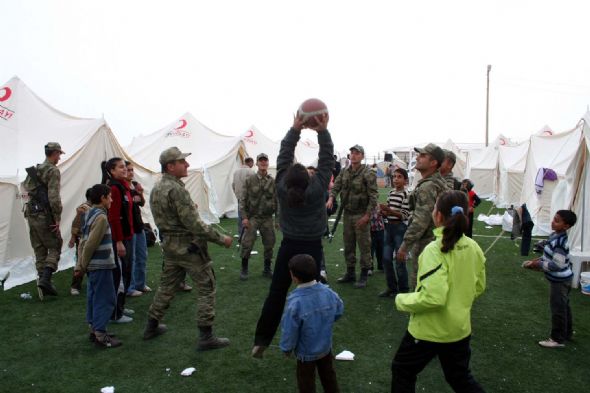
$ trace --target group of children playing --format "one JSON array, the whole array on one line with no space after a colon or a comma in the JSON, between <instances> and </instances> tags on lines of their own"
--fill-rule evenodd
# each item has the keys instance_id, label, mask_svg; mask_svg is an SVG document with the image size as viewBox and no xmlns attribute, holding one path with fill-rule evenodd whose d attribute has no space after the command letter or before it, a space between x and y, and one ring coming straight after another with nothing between
<instances>
[{"instance_id":1,"label":"group of children playing","mask_svg":"<svg viewBox=\"0 0 590 393\"><path fill-rule=\"evenodd\" d=\"M399 293L395 296L395 306L400 311L410 313L409 325L392 363L392 392L413 392L417 375L433 357L438 356L447 380L455 391L484 391L471 374L469 369L471 325L470 316L473 301L484 292L486 283L484 254L477 243L466 236L469 225L469 207L467 195L460 191L447 191L439 197L432 215L435 225L435 240L429 244L420 256L417 286L415 292ZM343 313L343 302L336 293L327 286L316 281L317 265L311 255L299 254L291 258L288 264L292 280L297 286L288 297L281 324L282 329L280 348L288 356L294 355L297 359L297 378L299 391L315 391L315 368L325 392L339 392L338 384L332 360L332 326ZM122 345L120 341L107 333L107 326L116 303L112 271L115 267L111 233L106 213L111 205L111 187L98 183L89 190L87 196L91 206L84 215L77 273L78 277L88 274L87 320L91 328L90 339L102 347L116 347ZM522 267L544 271L551 285L550 298L552 326L550 337L538 344L548 348L563 347L573 334L569 296L572 273L568 257L567 232L576 222L576 215L568 210L559 210L551 223L553 232L549 238L542 257L524 263Z\"/></svg>"}]
</instances>

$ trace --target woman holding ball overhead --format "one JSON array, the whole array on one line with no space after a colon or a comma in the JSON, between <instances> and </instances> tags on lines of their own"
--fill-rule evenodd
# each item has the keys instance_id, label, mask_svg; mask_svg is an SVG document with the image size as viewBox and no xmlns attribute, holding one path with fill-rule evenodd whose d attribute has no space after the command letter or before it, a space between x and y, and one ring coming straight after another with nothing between
<instances>
[{"instance_id":1,"label":"woman holding ball overhead","mask_svg":"<svg viewBox=\"0 0 590 393\"><path fill-rule=\"evenodd\" d=\"M299 111L295 117L292 126L282 141L277 161L276 187L280 210L279 220L283 238L277 255L271 284L256 327L254 346L252 350L252 357L260 358L273 339L280 322L291 281L288 265L288 261L297 254L309 254L315 259L319 275L323 252L321 239L325 231L327 220L325 202L325 193L328 188L334 161L333 156L333 144L327 128L329 117L326 108L323 113L309 117ZM309 128L317 132L319 150L317 172L314 176L310 177L305 167L300 164L294 164L294 153L302 128Z\"/></svg>"}]
</instances>

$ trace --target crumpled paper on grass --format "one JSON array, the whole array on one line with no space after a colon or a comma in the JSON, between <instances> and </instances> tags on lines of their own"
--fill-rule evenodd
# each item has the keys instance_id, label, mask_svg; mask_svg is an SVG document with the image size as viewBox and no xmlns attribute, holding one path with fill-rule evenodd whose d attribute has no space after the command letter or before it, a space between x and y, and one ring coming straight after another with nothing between
<instances>
[{"instance_id":1,"label":"crumpled paper on grass","mask_svg":"<svg viewBox=\"0 0 590 393\"><path fill-rule=\"evenodd\" d=\"M355 355L351 352L347 350L345 350L340 353L336 355L335 359L338 360L340 360L353 361Z\"/></svg>"},{"instance_id":2,"label":"crumpled paper on grass","mask_svg":"<svg viewBox=\"0 0 590 393\"><path fill-rule=\"evenodd\" d=\"M107 386L102 388L101 389L101 393L114 393L115 391L115 390L114 386Z\"/></svg>"},{"instance_id":3,"label":"crumpled paper on grass","mask_svg":"<svg viewBox=\"0 0 590 393\"><path fill-rule=\"evenodd\" d=\"M182 377L183 376L189 376L193 374L196 370L196 368L194 367L190 367L185 369L181 372Z\"/></svg>"}]
</instances>

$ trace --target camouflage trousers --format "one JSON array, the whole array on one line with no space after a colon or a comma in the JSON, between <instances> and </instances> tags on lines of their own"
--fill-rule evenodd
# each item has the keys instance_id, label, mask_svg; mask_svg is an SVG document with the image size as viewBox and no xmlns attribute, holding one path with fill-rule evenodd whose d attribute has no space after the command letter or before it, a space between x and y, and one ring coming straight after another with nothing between
<instances>
[{"instance_id":1,"label":"camouflage trousers","mask_svg":"<svg viewBox=\"0 0 590 393\"><path fill-rule=\"evenodd\" d=\"M419 264L419 257L422 252L427 245L434 240L434 237L430 238L426 238L420 239L412 245L410 249L411 257L410 259L412 268L410 276L410 290L415 290L417 282L417 275Z\"/></svg>"},{"instance_id":2,"label":"camouflage trousers","mask_svg":"<svg viewBox=\"0 0 590 393\"><path fill-rule=\"evenodd\" d=\"M356 249L357 243L360 253L360 265L361 269L370 269L372 264L371 255L371 248L370 225L368 224L360 229L355 228L356 223L365 213L357 214L349 214L344 211L343 220L343 231L344 253L346 264L349 269L355 268L356 264Z\"/></svg>"},{"instance_id":3,"label":"camouflage trousers","mask_svg":"<svg viewBox=\"0 0 590 393\"><path fill-rule=\"evenodd\" d=\"M201 327L212 326L215 316L216 281L211 261L200 253L188 253L187 248L191 239L187 237L176 237L165 235L162 246L164 255L164 263L160 283L148 312L149 317L161 321L164 315L186 275L190 276L197 287L197 296L198 312L197 325Z\"/></svg>"},{"instance_id":4,"label":"camouflage trousers","mask_svg":"<svg viewBox=\"0 0 590 393\"><path fill-rule=\"evenodd\" d=\"M50 227L53 223L52 218L49 214L43 213L36 214L27 216L31 245L34 251L35 257L35 263L37 272L41 274L45 267L50 267L53 271L57 271L63 242L60 234L51 231Z\"/></svg>"},{"instance_id":5,"label":"camouflage trousers","mask_svg":"<svg viewBox=\"0 0 590 393\"><path fill-rule=\"evenodd\" d=\"M244 233L240 247L241 247L241 259L249 258L251 252L256 240L257 230L260 232L261 238L264 248L264 260L271 260L273 255L273 249L276 237L274 227L274 219L271 217L266 218L254 217L249 219L249 229L244 229Z\"/></svg>"}]
</instances>

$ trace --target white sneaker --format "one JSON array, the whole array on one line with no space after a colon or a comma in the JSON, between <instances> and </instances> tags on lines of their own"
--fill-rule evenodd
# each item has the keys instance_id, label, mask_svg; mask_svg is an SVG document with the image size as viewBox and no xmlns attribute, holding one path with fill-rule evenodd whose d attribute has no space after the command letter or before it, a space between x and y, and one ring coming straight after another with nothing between
<instances>
[{"instance_id":1,"label":"white sneaker","mask_svg":"<svg viewBox=\"0 0 590 393\"><path fill-rule=\"evenodd\" d=\"M132 297L138 297L143 295L143 292L142 292L138 290L134 290L132 291L127 293L127 296Z\"/></svg>"},{"instance_id":2,"label":"white sneaker","mask_svg":"<svg viewBox=\"0 0 590 393\"><path fill-rule=\"evenodd\" d=\"M80 291L79 290L75 288L71 288L70 290L70 294L73 296L78 296L80 295Z\"/></svg>"},{"instance_id":3,"label":"white sneaker","mask_svg":"<svg viewBox=\"0 0 590 393\"><path fill-rule=\"evenodd\" d=\"M548 340L539 341L538 344L543 347L548 348L561 348L565 347L565 344L556 342L551 338L546 339Z\"/></svg>"},{"instance_id":4,"label":"white sneaker","mask_svg":"<svg viewBox=\"0 0 590 393\"><path fill-rule=\"evenodd\" d=\"M123 312L124 315L130 316L134 314L136 312L132 309L125 308Z\"/></svg>"},{"instance_id":5,"label":"white sneaker","mask_svg":"<svg viewBox=\"0 0 590 393\"><path fill-rule=\"evenodd\" d=\"M133 318L129 317L130 316L123 315L123 316L116 320L110 322L117 324L129 323L133 321Z\"/></svg>"}]
</instances>

